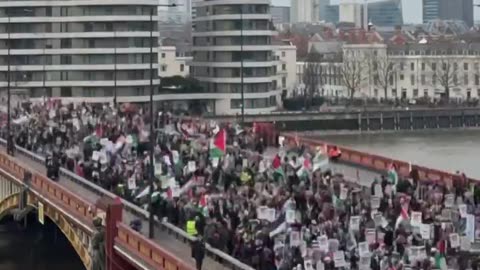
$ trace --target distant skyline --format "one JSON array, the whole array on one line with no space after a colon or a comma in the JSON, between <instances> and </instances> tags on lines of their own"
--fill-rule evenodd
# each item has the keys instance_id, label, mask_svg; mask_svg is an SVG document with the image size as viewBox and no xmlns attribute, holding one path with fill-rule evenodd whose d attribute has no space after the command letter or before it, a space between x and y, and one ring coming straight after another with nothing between
<instances>
[{"instance_id":1,"label":"distant skyline","mask_svg":"<svg viewBox=\"0 0 480 270\"><path fill-rule=\"evenodd\" d=\"M422 23L422 0L402 0L403 15L403 19L405 24L418 24ZM278 6L290 6L290 0L272 0L272 4ZM475 22L479 20L480 9L476 6L474 9L474 14ZM332 3L339 3L341 0L331 0ZM381 0L368 0L370 2L383 1ZM302 1L300 0L291 0L294 1Z\"/></svg>"}]
</instances>

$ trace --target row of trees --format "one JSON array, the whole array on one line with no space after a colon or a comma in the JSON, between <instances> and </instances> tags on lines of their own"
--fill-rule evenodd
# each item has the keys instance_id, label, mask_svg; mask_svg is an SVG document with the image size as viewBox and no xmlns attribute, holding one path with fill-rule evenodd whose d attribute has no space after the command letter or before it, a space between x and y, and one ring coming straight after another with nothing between
<instances>
[{"instance_id":1,"label":"row of trees","mask_svg":"<svg viewBox=\"0 0 480 270\"><path fill-rule=\"evenodd\" d=\"M341 82L348 92L350 99L353 99L356 92L361 88L362 84L369 81L371 85L377 86L383 90L385 99L392 98L388 96L388 89L392 88L392 83L395 79L398 73L403 72L401 66L405 63L388 55L378 55L368 54L364 56L343 55L341 64L327 63L319 61L320 57L315 54L310 54L306 60L303 73L304 95L306 100L311 100L315 93L325 85L327 84L326 78L328 74L330 66L335 66L337 74L340 78ZM454 57L444 55L423 61L421 74L427 77L431 78L428 85L442 89L444 94L444 99L449 99L451 90L460 84L458 77L458 63ZM480 69L478 73L480 76ZM409 66L404 68L410 68Z\"/></svg>"}]
</instances>

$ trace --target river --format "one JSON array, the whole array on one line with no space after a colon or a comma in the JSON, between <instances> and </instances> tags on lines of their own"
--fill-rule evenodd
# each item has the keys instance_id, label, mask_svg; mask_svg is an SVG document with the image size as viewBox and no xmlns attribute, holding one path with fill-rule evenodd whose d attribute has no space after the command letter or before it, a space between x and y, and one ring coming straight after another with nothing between
<instances>
[{"instance_id":1,"label":"river","mask_svg":"<svg viewBox=\"0 0 480 270\"><path fill-rule=\"evenodd\" d=\"M354 149L389 157L429 167L451 172L459 170L465 172L468 176L480 179L480 165L479 161L480 143L480 130L431 130L429 131L422 131L393 133L345 135L335 135L315 136L318 138L331 142L350 147Z\"/></svg>"},{"instance_id":2,"label":"river","mask_svg":"<svg viewBox=\"0 0 480 270\"><path fill-rule=\"evenodd\" d=\"M0 270L86 270L71 245L56 226L49 220L45 217L45 225L39 224L35 215L29 215L29 224L25 230L21 225L16 222L9 216L3 218L0 224Z\"/></svg>"}]
</instances>

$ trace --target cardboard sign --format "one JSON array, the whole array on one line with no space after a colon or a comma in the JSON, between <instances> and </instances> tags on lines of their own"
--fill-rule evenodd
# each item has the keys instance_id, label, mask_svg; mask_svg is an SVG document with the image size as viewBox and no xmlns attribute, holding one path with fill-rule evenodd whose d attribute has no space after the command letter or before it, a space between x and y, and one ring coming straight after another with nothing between
<instances>
[{"instance_id":1,"label":"cardboard sign","mask_svg":"<svg viewBox=\"0 0 480 270\"><path fill-rule=\"evenodd\" d=\"M355 231L359 231L360 227L360 216L352 216L351 215L350 220L349 226L350 230Z\"/></svg>"},{"instance_id":2,"label":"cardboard sign","mask_svg":"<svg viewBox=\"0 0 480 270\"><path fill-rule=\"evenodd\" d=\"M451 247L454 248L460 247L460 238L458 234L456 233L452 233L449 235L449 239Z\"/></svg>"},{"instance_id":3,"label":"cardboard sign","mask_svg":"<svg viewBox=\"0 0 480 270\"><path fill-rule=\"evenodd\" d=\"M154 163L154 172L155 176L159 176L162 175L162 164L160 163Z\"/></svg>"},{"instance_id":4,"label":"cardboard sign","mask_svg":"<svg viewBox=\"0 0 480 270\"><path fill-rule=\"evenodd\" d=\"M370 254L369 250L369 246L368 242L360 242L358 245L358 249L360 257L368 257Z\"/></svg>"},{"instance_id":5,"label":"cardboard sign","mask_svg":"<svg viewBox=\"0 0 480 270\"><path fill-rule=\"evenodd\" d=\"M372 244L376 242L376 230L374 229L366 229L365 231L365 235L366 241L367 243Z\"/></svg>"},{"instance_id":6,"label":"cardboard sign","mask_svg":"<svg viewBox=\"0 0 480 270\"><path fill-rule=\"evenodd\" d=\"M362 270L370 270L371 268L371 257L369 256L365 256L367 257L360 257L359 262L359 269Z\"/></svg>"},{"instance_id":7,"label":"cardboard sign","mask_svg":"<svg viewBox=\"0 0 480 270\"><path fill-rule=\"evenodd\" d=\"M290 234L290 246L299 246L300 244L300 233L297 231L291 231Z\"/></svg>"},{"instance_id":8,"label":"cardboard sign","mask_svg":"<svg viewBox=\"0 0 480 270\"><path fill-rule=\"evenodd\" d=\"M242 161L242 168L247 168L248 166L248 159L244 158Z\"/></svg>"},{"instance_id":9,"label":"cardboard sign","mask_svg":"<svg viewBox=\"0 0 480 270\"><path fill-rule=\"evenodd\" d=\"M321 235L323 236L319 236L317 239L320 251L324 252L328 252L329 246L329 244L328 239L326 235Z\"/></svg>"},{"instance_id":10,"label":"cardboard sign","mask_svg":"<svg viewBox=\"0 0 480 270\"><path fill-rule=\"evenodd\" d=\"M378 209L380 206L380 199L379 197L375 197L375 196L371 198L371 209L374 210Z\"/></svg>"},{"instance_id":11,"label":"cardboard sign","mask_svg":"<svg viewBox=\"0 0 480 270\"><path fill-rule=\"evenodd\" d=\"M342 185L340 193L340 199L342 200L346 200L348 196L348 188L344 187L342 186L344 185Z\"/></svg>"},{"instance_id":12,"label":"cardboard sign","mask_svg":"<svg viewBox=\"0 0 480 270\"><path fill-rule=\"evenodd\" d=\"M286 222L290 224L295 223L295 211L293 210L287 210L286 213L286 217L285 215L286 221Z\"/></svg>"},{"instance_id":13,"label":"cardboard sign","mask_svg":"<svg viewBox=\"0 0 480 270\"><path fill-rule=\"evenodd\" d=\"M274 222L276 219L276 210L273 208L268 208L267 211L267 220L271 222Z\"/></svg>"},{"instance_id":14,"label":"cardboard sign","mask_svg":"<svg viewBox=\"0 0 480 270\"><path fill-rule=\"evenodd\" d=\"M137 188L136 185L136 183L134 175L133 175L129 178L128 179L128 188L129 190L133 190Z\"/></svg>"},{"instance_id":15,"label":"cardboard sign","mask_svg":"<svg viewBox=\"0 0 480 270\"><path fill-rule=\"evenodd\" d=\"M285 139L285 137L283 136L279 136L278 140L280 148L281 147L283 147Z\"/></svg>"},{"instance_id":16,"label":"cardboard sign","mask_svg":"<svg viewBox=\"0 0 480 270\"><path fill-rule=\"evenodd\" d=\"M411 225L419 227L422 223L422 212L411 211Z\"/></svg>"},{"instance_id":17,"label":"cardboard sign","mask_svg":"<svg viewBox=\"0 0 480 270\"><path fill-rule=\"evenodd\" d=\"M336 268L345 267L347 264L345 260L345 256L343 251L335 251L334 254L334 264Z\"/></svg>"},{"instance_id":18,"label":"cardboard sign","mask_svg":"<svg viewBox=\"0 0 480 270\"><path fill-rule=\"evenodd\" d=\"M212 157L212 166L213 168L217 168L219 163L219 159L218 157L214 157L213 159Z\"/></svg>"},{"instance_id":19,"label":"cardboard sign","mask_svg":"<svg viewBox=\"0 0 480 270\"><path fill-rule=\"evenodd\" d=\"M94 161L98 161L100 158L100 152L98 151L94 151L92 155L92 160Z\"/></svg>"},{"instance_id":20,"label":"cardboard sign","mask_svg":"<svg viewBox=\"0 0 480 270\"><path fill-rule=\"evenodd\" d=\"M188 172L192 173L196 171L196 165L195 161L189 161L188 164Z\"/></svg>"},{"instance_id":21,"label":"cardboard sign","mask_svg":"<svg viewBox=\"0 0 480 270\"><path fill-rule=\"evenodd\" d=\"M431 237L431 225L429 224L420 224L419 229L420 229L420 233L422 237L422 239L427 240L429 240Z\"/></svg>"}]
</instances>

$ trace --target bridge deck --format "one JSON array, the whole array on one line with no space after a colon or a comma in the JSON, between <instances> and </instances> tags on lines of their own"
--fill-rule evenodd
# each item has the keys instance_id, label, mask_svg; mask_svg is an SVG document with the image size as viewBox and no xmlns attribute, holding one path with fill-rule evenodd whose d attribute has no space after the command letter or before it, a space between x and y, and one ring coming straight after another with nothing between
<instances>
[{"instance_id":1,"label":"bridge deck","mask_svg":"<svg viewBox=\"0 0 480 270\"><path fill-rule=\"evenodd\" d=\"M176 238L163 229L157 224L155 228L155 237L154 241L177 257L183 260L194 268L195 264L193 259L191 257L191 250L189 245ZM371 171L342 163L335 163L331 165L333 172L342 174L350 181L358 181L358 183L364 186L369 186L375 177L379 177L379 174ZM76 183L61 175L58 183L60 184L69 190L74 192L86 199L93 205L99 199L99 195L91 191L85 187ZM46 169L44 165L28 158L24 156L17 150L15 158L20 162L24 164L29 168L46 175ZM204 269L215 270L228 269L227 267L217 262L211 258L206 257L203 266ZM123 215L123 219L124 223L129 224L131 220L139 217L135 216L130 212L124 210ZM139 218L143 221L143 229L142 234L147 235L148 233L148 221L143 217ZM268 156L272 156L275 154L276 150L269 148L265 154ZM0 151L6 151L5 147L0 144Z\"/></svg>"},{"instance_id":2,"label":"bridge deck","mask_svg":"<svg viewBox=\"0 0 480 270\"><path fill-rule=\"evenodd\" d=\"M155 237L154 241L177 257L182 259L186 263L195 268L195 262L191 257L191 249L188 243L184 243L175 238L174 236L162 229L157 224L154 231ZM63 176L60 176L58 183L86 199L93 205L101 197L84 187L70 180ZM40 173L46 175L46 169L44 165L34 161L22 155L17 150L15 157L15 159L22 163L27 167ZM204 269L218 270L229 269L209 257L205 257L203 264ZM134 217L132 213L124 210L123 213L123 219L124 223L129 224L131 220L140 217ZM142 233L148 236L148 220L141 218L143 225ZM0 151L6 152L6 148L0 145Z\"/></svg>"}]
</instances>

